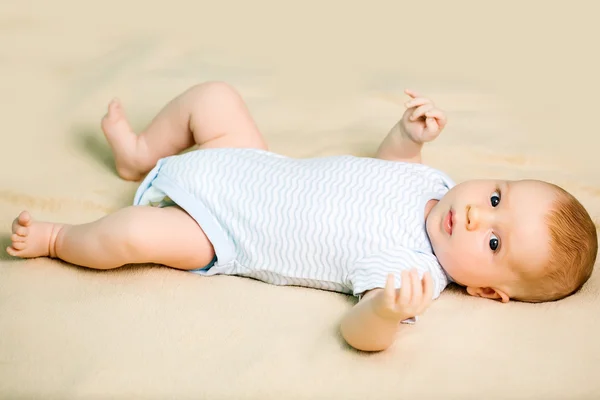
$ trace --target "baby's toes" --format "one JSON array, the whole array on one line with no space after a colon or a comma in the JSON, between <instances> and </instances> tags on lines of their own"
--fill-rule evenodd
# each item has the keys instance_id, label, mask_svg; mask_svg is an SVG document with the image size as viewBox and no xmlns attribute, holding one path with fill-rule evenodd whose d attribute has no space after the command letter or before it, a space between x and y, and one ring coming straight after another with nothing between
<instances>
[{"instance_id":1,"label":"baby's toes","mask_svg":"<svg viewBox=\"0 0 600 400\"><path fill-rule=\"evenodd\" d=\"M31 218L30 214L26 211L24 211L19 215L18 220L19 224L23 226L29 226L29 225L31 222Z\"/></svg>"},{"instance_id":2,"label":"baby's toes","mask_svg":"<svg viewBox=\"0 0 600 400\"><path fill-rule=\"evenodd\" d=\"M117 99L113 99L110 103L108 107L108 109L107 118L112 121L118 120L121 117L122 111L121 105L119 100Z\"/></svg>"},{"instance_id":3,"label":"baby's toes","mask_svg":"<svg viewBox=\"0 0 600 400\"><path fill-rule=\"evenodd\" d=\"M12 232L15 233L17 229L21 226L19 222L19 218L18 217L14 219L12 225Z\"/></svg>"},{"instance_id":4,"label":"baby's toes","mask_svg":"<svg viewBox=\"0 0 600 400\"><path fill-rule=\"evenodd\" d=\"M22 241L12 241L11 247L15 250L19 251L25 249L26 245L26 243Z\"/></svg>"},{"instance_id":5,"label":"baby's toes","mask_svg":"<svg viewBox=\"0 0 600 400\"><path fill-rule=\"evenodd\" d=\"M13 237L14 236L16 235L21 237L22 238L28 236L29 232L29 228L24 226L19 226L15 229Z\"/></svg>"}]
</instances>

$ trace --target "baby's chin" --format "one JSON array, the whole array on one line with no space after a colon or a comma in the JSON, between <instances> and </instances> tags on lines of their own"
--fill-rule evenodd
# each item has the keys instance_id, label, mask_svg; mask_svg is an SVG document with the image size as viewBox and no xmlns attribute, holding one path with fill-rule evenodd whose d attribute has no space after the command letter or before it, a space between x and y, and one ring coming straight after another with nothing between
<instances>
[{"instance_id":1,"label":"baby's chin","mask_svg":"<svg viewBox=\"0 0 600 400\"><path fill-rule=\"evenodd\" d=\"M438 206L441 204L441 200L432 208L429 214L426 219L425 224L426 232L433 248L435 254L436 249L441 250L441 226L443 215L443 208Z\"/></svg>"},{"instance_id":2,"label":"baby's chin","mask_svg":"<svg viewBox=\"0 0 600 400\"><path fill-rule=\"evenodd\" d=\"M451 269L451 264L447 262L446 255L443 250L439 249L440 248L436 249L432 244L433 251L435 256L440 264L444 270Z\"/></svg>"}]
</instances>

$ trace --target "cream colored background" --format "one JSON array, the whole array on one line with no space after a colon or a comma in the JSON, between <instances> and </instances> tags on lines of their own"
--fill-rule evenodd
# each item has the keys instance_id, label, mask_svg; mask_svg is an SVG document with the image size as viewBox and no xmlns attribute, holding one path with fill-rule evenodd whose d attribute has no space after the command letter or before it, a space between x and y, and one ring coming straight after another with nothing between
<instances>
[{"instance_id":1,"label":"cream colored background","mask_svg":"<svg viewBox=\"0 0 600 400\"><path fill-rule=\"evenodd\" d=\"M172 0L168 2L41 0L0 3L0 224L3 228L0 244L6 248L11 219L25 207L39 218L81 223L129 204L137 185L118 180L98 123L110 98L120 96L135 127L141 129L166 101L190 85L204 80L223 79L240 88L273 150L297 157L345 153L369 155L402 112L402 88L411 87L431 96L448 112L450 123L440 139L426 148L425 160L459 180L475 177L542 178L561 184L578 196L596 219L600 216L598 93L598 10L589 2L423 2L368 1L356 6L344 1L296 2L261 0L246 2ZM96 272L45 259L17 261L0 252L0 398L80 398L404 398L419 399L600 398L599 279L597 272L579 295L557 303L540 305L502 304L469 298L456 288L445 292L416 326L403 329L394 348L379 354L360 354L348 348L336 332L340 316L354 303L350 297L310 289L276 287L236 277L203 278L161 267L127 268L110 272Z\"/></svg>"}]
</instances>

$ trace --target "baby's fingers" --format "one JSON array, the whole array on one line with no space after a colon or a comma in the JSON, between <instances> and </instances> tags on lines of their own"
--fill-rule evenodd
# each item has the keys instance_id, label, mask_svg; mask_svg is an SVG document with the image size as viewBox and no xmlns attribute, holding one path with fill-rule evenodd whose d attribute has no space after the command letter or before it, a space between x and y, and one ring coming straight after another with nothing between
<instances>
[{"instance_id":1,"label":"baby's fingers","mask_svg":"<svg viewBox=\"0 0 600 400\"><path fill-rule=\"evenodd\" d=\"M396 299L395 280L394 275L390 273L391 274L388 274L385 286L384 291L385 302L386 306L392 307L394 304Z\"/></svg>"},{"instance_id":2,"label":"baby's fingers","mask_svg":"<svg viewBox=\"0 0 600 400\"><path fill-rule=\"evenodd\" d=\"M438 125L440 129L444 128L447 122L447 118L444 112L441 110L437 108L432 108L425 113L425 117L428 118L435 118Z\"/></svg>"},{"instance_id":3,"label":"baby's fingers","mask_svg":"<svg viewBox=\"0 0 600 400\"><path fill-rule=\"evenodd\" d=\"M436 119L431 117L427 117L426 120L426 129L428 133L433 134L439 132L440 128Z\"/></svg>"},{"instance_id":4,"label":"baby's fingers","mask_svg":"<svg viewBox=\"0 0 600 400\"><path fill-rule=\"evenodd\" d=\"M411 97L414 98L421 97L418 93L411 89L405 89L405 93Z\"/></svg>"},{"instance_id":5,"label":"baby's fingers","mask_svg":"<svg viewBox=\"0 0 600 400\"><path fill-rule=\"evenodd\" d=\"M405 107L408 109L418 107L427 104L432 104L431 100L424 98L418 97L420 98L416 98L412 99L405 103Z\"/></svg>"},{"instance_id":6,"label":"baby's fingers","mask_svg":"<svg viewBox=\"0 0 600 400\"><path fill-rule=\"evenodd\" d=\"M415 109L410 118L413 122L414 121L423 116L429 111L434 109L434 108L433 104L429 103L425 103Z\"/></svg>"},{"instance_id":7,"label":"baby's fingers","mask_svg":"<svg viewBox=\"0 0 600 400\"><path fill-rule=\"evenodd\" d=\"M433 280L431 276L430 272L426 272L423 276L422 283L422 289L423 295L421 305L419 309L419 314L425 311L429 306L433 300Z\"/></svg>"},{"instance_id":8,"label":"baby's fingers","mask_svg":"<svg viewBox=\"0 0 600 400\"><path fill-rule=\"evenodd\" d=\"M409 305L410 301L412 297L412 285L410 276L408 271L401 271L401 285L399 298L397 300L397 304L404 307Z\"/></svg>"},{"instance_id":9,"label":"baby's fingers","mask_svg":"<svg viewBox=\"0 0 600 400\"><path fill-rule=\"evenodd\" d=\"M417 308L421 305L423 298L423 288L420 278L419 280L418 270L414 269L410 271L410 282L412 290L412 297L410 300L410 308Z\"/></svg>"}]
</instances>

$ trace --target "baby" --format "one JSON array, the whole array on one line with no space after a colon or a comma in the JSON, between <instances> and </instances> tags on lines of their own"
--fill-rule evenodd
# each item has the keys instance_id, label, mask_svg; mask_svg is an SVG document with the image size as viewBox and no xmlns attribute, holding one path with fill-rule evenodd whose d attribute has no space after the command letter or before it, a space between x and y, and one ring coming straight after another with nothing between
<instances>
[{"instance_id":1,"label":"baby","mask_svg":"<svg viewBox=\"0 0 600 400\"><path fill-rule=\"evenodd\" d=\"M590 277L597 254L597 233L589 214L573 196L553 184L539 181L474 180L455 185L446 175L421 163L422 144L436 138L446 125L446 115L429 100L409 90L406 111L381 144L375 158L344 156L296 159L271 153L240 95L226 83L210 82L192 87L166 105L144 132L137 136L130 127L118 101L111 102L101 126L113 151L119 176L129 181L143 180L132 205L88 224L70 225L35 221L24 211L13 222L9 255L25 258L48 256L89 268L110 269L133 263L156 263L204 275L225 274L249 277L278 285L297 285L336 291L359 296L359 301L341 320L341 334L352 347L367 351L385 350L393 343L399 324L422 314L450 281L464 286L469 295L507 302L511 299L532 302L555 301L576 292ZM199 150L177 155L196 144Z\"/></svg>"}]
</instances>

